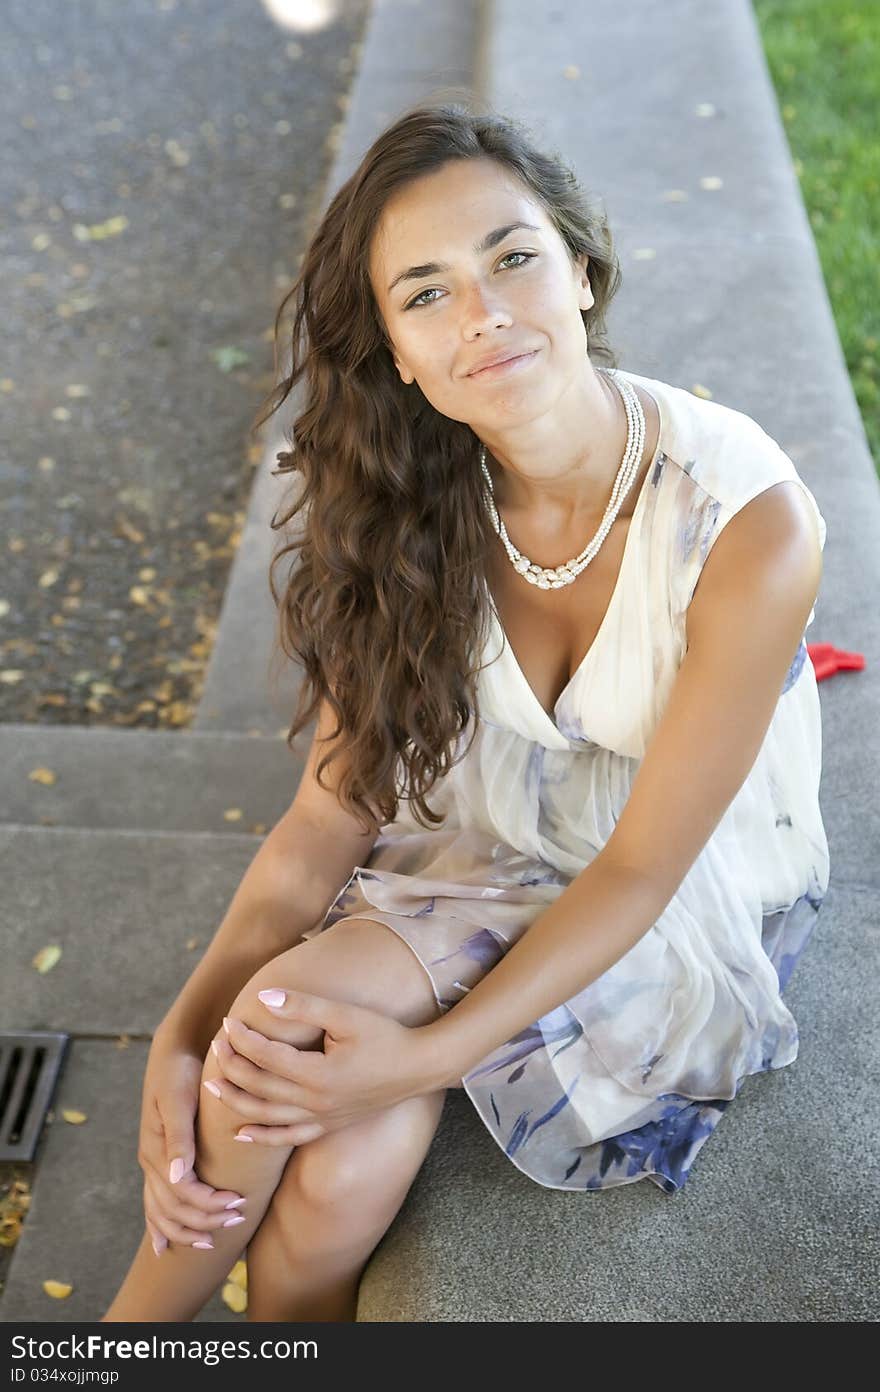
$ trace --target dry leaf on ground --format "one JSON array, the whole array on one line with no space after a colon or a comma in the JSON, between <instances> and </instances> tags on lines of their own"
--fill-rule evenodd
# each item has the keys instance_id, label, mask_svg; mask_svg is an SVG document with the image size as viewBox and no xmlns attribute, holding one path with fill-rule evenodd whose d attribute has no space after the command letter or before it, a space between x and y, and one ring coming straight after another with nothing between
<instances>
[{"instance_id":1,"label":"dry leaf on ground","mask_svg":"<svg viewBox=\"0 0 880 1392\"><path fill-rule=\"evenodd\" d=\"M227 1306L236 1313L244 1313L247 1309L248 1297L246 1291L234 1283L228 1282L222 1288L222 1299Z\"/></svg>"},{"instance_id":2,"label":"dry leaf on ground","mask_svg":"<svg viewBox=\"0 0 880 1392\"><path fill-rule=\"evenodd\" d=\"M43 1288L47 1295L57 1299L63 1299L69 1296L73 1289L72 1284L60 1282L53 1280L47 1280L43 1282Z\"/></svg>"},{"instance_id":3,"label":"dry leaf on ground","mask_svg":"<svg viewBox=\"0 0 880 1392\"><path fill-rule=\"evenodd\" d=\"M51 769L44 767L38 767L30 772L28 776L30 780L49 786L53 785L56 781L56 775Z\"/></svg>"},{"instance_id":4,"label":"dry leaf on ground","mask_svg":"<svg viewBox=\"0 0 880 1392\"><path fill-rule=\"evenodd\" d=\"M62 948L56 944L50 944L41 949L32 960L32 965L43 975L53 968L61 958Z\"/></svg>"}]
</instances>

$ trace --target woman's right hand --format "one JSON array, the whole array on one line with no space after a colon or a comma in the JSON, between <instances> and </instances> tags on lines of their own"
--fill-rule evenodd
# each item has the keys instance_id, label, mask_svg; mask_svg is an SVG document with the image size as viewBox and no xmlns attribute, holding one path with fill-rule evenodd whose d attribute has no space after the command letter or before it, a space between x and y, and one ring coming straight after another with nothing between
<instances>
[{"instance_id":1,"label":"woman's right hand","mask_svg":"<svg viewBox=\"0 0 880 1392\"><path fill-rule=\"evenodd\" d=\"M172 1038L156 1034L148 1057L143 1086L138 1158L145 1177L143 1198L146 1226L158 1256L171 1241L180 1245L211 1244L211 1233L230 1217L229 1208L238 1213L244 1198L234 1190L219 1190L199 1180L195 1173L195 1123L204 1061L196 1050ZM175 1181L171 1181L172 1165Z\"/></svg>"}]
</instances>

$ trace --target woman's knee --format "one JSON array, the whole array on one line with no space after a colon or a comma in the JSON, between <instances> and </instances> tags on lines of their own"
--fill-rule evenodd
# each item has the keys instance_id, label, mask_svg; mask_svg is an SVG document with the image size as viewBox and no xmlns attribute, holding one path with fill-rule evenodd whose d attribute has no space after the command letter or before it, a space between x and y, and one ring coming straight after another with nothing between
<instances>
[{"instance_id":1,"label":"woman's knee","mask_svg":"<svg viewBox=\"0 0 880 1392\"><path fill-rule=\"evenodd\" d=\"M307 1049L320 1047L323 1039L323 1030L315 1026L281 1017L269 1010L259 998L259 992L272 987L309 990L304 983L304 976L295 955L310 944L306 942L286 950L270 960L253 975L241 989L227 1012L251 1029L298 1048Z\"/></svg>"},{"instance_id":2,"label":"woman's knee","mask_svg":"<svg viewBox=\"0 0 880 1392\"><path fill-rule=\"evenodd\" d=\"M336 924L314 938L305 940L268 961L244 986L227 1012L252 1029L271 1034L273 1038L300 1048L319 1047L324 1033L317 1027L278 1017L259 1000L258 992L269 987L291 988L374 1009L412 1026L427 1024L440 1014L428 976L410 948L387 926L371 920L350 919Z\"/></svg>"},{"instance_id":3,"label":"woman's knee","mask_svg":"<svg viewBox=\"0 0 880 1392\"><path fill-rule=\"evenodd\" d=\"M347 1215L400 1205L429 1149L443 1112L445 1090L408 1098L394 1106L298 1147L288 1161L282 1187L313 1210Z\"/></svg>"}]
</instances>

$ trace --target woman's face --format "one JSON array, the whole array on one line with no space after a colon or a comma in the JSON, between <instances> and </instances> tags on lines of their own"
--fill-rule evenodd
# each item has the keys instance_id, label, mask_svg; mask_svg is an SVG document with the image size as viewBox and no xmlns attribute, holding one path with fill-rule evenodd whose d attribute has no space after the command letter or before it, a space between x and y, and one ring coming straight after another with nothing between
<instances>
[{"instance_id":1,"label":"woman's face","mask_svg":"<svg viewBox=\"0 0 880 1392\"><path fill-rule=\"evenodd\" d=\"M586 257L574 265L558 232L526 188L502 166L489 158L455 160L401 190L385 207L371 244L369 267L373 291L392 346L394 362L405 384L416 380L425 397L446 417L489 429L522 423L549 410L567 385L582 374L588 347L580 311L594 304L586 270ZM469 375L479 360L498 353L534 355L506 368ZM489 235L514 223L522 223L489 246L478 247Z\"/></svg>"}]
</instances>

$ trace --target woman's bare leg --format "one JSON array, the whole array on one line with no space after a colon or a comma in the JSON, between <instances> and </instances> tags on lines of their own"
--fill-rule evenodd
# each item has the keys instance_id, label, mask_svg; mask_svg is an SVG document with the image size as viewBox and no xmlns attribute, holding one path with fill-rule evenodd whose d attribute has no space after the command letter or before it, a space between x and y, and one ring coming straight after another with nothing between
<instances>
[{"instance_id":1,"label":"woman's bare leg","mask_svg":"<svg viewBox=\"0 0 880 1392\"><path fill-rule=\"evenodd\" d=\"M217 1188L233 1188L248 1198L240 1212L245 1221L225 1229L221 1227L212 1235L213 1251L173 1242L157 1257L145 1232L128 1273L102 1321L191 1321L222 1283L257 1231L294 1148L245 1145L232 1139L243 1119L203 1089L196 1124L196 1172L201 1180ZM255 974L228 1011L252 1027L301 1048L321 1047L322 1031L293 1021L267 1020L267 1013L256 998L258 990L277 984L390 1012L388 1002L394 1002L394 1016L410 1026L428 1022L439 1014L426 974L407 945L385 926L370 920L347 919L280 955ZM201 1073L204 1081L217 1077L221 1071L210 1050ZM327 1141L336 1133L317 1139Z\"/></svg>"},{"instance_id":2,"label":"woman's bare leg","mask_svg":"<svg viewBox=\"0 0 880 1392\"><path fill-rule=\"evenodd\" d=\"M247 1197L242 1208L224 1215L225 1219L241 1214L245 1221L223 1229L219 1217L217 1231L203 1234L205 1239L214 1242L214 1250L196 1249L191 1244L170 1242L158 1258L145 1231L131 1266L103 1321L191 1321L222 1283L246 1247L263 1218L293 1148L272 1147L234 1142L233 1135L244 1123L240 1116L236 1118L219 1100L203 1092L196 1124L196 1173L201 1180L218 1188L233 1188ZM202 1080L215 1078L220 1071L211 1052L203 1067Z\"/></svg>"},{"instance_id":3,"label":"woman's bare leg","mask_svg":"<svg viewBox=\"0 0 880 1392\"><path fill-rule=\"evenodd\" d=\"M360 1277L371 1256L399 1210L425 1158L442 1115L445 1089L408 1099L376 1115L298 1147L291 1156L267 1212L248 1249L248 1321L354 1321Z\"/></svg>"}]
</instances>

